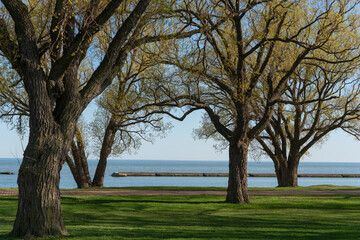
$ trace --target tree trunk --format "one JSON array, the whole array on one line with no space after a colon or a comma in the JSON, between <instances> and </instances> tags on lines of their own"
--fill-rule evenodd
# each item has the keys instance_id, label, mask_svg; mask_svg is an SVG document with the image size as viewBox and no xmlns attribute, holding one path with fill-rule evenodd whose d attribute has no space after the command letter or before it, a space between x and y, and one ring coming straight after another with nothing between
<instances>
[{"instance_id":1,"label":"tree trunk","mask_svg":"<svg viewBox=\"0 0 360 240\"><path fill-rule=\"evenodd\" d=\"M84 171L82 162L81 157L82 157L76 145L74 139L71 144L71 152L74 159L79 184L78 183L78 188L87 188L89 187L89 183L88 182Z\"/></svg>"},{"instance_id":2,"label":"tree trunk","mask_svg":"<svg viewBox=\"0 0 360 240\"><path fill-rule=\"evenodd\" d=\"M76 126L75 134L75 138L72 140L71 145L71 154L74 161L73 163L71 159L66 161L70 162L69 166L73 174L73 176L77 184L78 188L87 188L92 186L92 183L90 175L87 161L87 157L85 153L84 141L83 140L81 133L77 127Z\"/></svg>"},{"instance_id":3,"label":"tree trunk","mask_svg":"<svg viewBox=\"0 0 360 240\"><path fill-rule=\"evenodd\" d=\"M290 160L289 158L288 167L288 175L287 186L290 187L297 187L298 185L298 173L299 159Z\"/></svg>"},{"instance_id":4,"label":"tree trunk","mask_svg":"<svg viewBox=\"0 0 360 240\"><path fill-rule=\"evenodd\" d=\"M83 177L86 182L89 188L92 184L88 166L87 157L85 153L85 149L84 142L82 135L78 127L76 127L75 132L77 147L78 154L79 160L79 167L82 168L82 172L84 175Z\"/></svg>"},{"instance_id":5,"label":"tree trunk","mask_svg":"<svg viewBox=\"0 0 360 240\"><path fill-rule=\"evenodd\" d=\"M93 186L92 185L92 183L89 171L88 162L87 156L84 153L81 158L81 162L82 166L85 176L86 181L89 187Z\"/></svg>"},{"instance_id":6,"label":"tree trunk","mask_svg":"<svg viewBox=\"0 0 360 240\"><path fill-rule=\"evenodd\" d=\"M49 235L58 236L67 234L63 221L60 198L60 194L59 187L61 166L64 155L69 147L70 140L65 138L59 127L55 124L34 131L31 127L29 142L24 153L24 158L19 171L18 182L19 192L18 209L16 218L11 235L20 236L27 238L34 236L38 237Z\"/></svg>"},{"instance_id":7,"label":"tree trunk","mask_svg":"<svg viewBox=\"0 0 360 240\"><path fill-rule=\"evenodd\" d=\"M73 161L69 155L66 155L65 160L66 158L66 163L67 163L70 169L74 179L76 183L78 188L81 188L81 180L80 180L78 175L77 172L76 167Z\"/></svg>"},{"instance_id":8,"label":"tree trunk","mask_svg":"<svg viewBox=\"0 0 360 240\"><path fill-rule=\"evenodd\" d=\"M103 138L102 147L100 153L100 157L94 177L93 182L93 186L99 187L103 187L104 177L107 164L107 160L109 155L110 155L114 141L115 135L117 130L113 121L111 119L105 131L104 140Z\"/></svg>"},{"instance_id":9,"label":"tree trunk","mask_svg":"<svg viewBox=\"0 0 360 240\"><path fill-rule=\"evenodd\" d=\"M298 175L297 170L298 172L299 159L290 159L290 156L288 161L284 159L279 161L280 162L279 166L275 165L275 170L278 182L278 187L297 187L298 185Z\"/></svg>"},{"instance_id":10,"label":"tree trunk","mask_svg":"<svg viewBox=\"0 0 360 240\"><path fill-rule=\"evenodd\" d=\"M248 143L244 142L239 143L231 143L229 147L229 173L228 186L226 200L227 203L249 203L247 188L247 167L248 147Z\"/></svg>"}]
</instances>

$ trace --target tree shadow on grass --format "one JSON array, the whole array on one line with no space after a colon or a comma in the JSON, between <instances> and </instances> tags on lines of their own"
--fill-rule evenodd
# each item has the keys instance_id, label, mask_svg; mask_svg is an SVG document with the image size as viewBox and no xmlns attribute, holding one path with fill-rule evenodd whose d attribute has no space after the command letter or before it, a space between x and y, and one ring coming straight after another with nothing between
<instances>
[{"instance_id":1,"label":"tree shadow on grass","mask_svg":"<svg viewBox=\"0 0 360 240\"><path fill-rule=\"evenodd\" d=\"M8 234L4 235L1 235L0 233L0 239L4 240L8 240L17 239L13 237L9 237Z\"/></svg>"},{"instance_id":2,"label":"tree shadow on grass","mask_svg":"<svg viewBox=\"0 0 360 240\"><path fill-rule=\"evenodd\" d=\"M169 238L230 239L342 239L356 239L360 236L359 221L347 221L347 214L341 215L338 210L349 210L359 207L360 203L351 202L351 206L334 201L322 202L309 198L313 202L301 201L288 202L276 201L267 201L252 205L243 205L225 204L213 198L207 202L202 198L171 198L171 200L160 200L156 197L149 197L149 199L134 197L127 197L119 199L87 199L81 213L73 211L64 213L69 231L74 237L89 238L103 237L108 238L115 236L132 239L140 238L153 239ZM326 216L320 216L313 213L313 208ZM88 209L96 207L100 213ZM76 201L69 203L76 205Z\"/></svg>"},{"instance_id":3,"label":"tree shadow on grass","mask_svg":"<svg viewBox=\"0 0 360 240\"><path fill-rule=\"evenodd\" d=\"M102 204L125 203L154 203L175 204L223 204L225 203L225 199L221 201L214 200L202 201L197 200L193 201L189 200L166 199L164 199L164 196L161 197L165 200L144 199L125 199L127 198L121 199L85 199L87 200L80 199L76 199L69 197L61 197L65 200L69 200L74 202L72 203L70 202L66 204L71 204L75 205L86 202L88 204L95 204L93 205Z\"/></svg>"},{"instance_id":4,"label":"tree shadow on grass","mask_svg":"<svg viewBox=\"0 0 360 240\"><path fill-rule=\"evenodd\" d=\"M78 205L83 203L85 204L97 206L109 206L123 204L173 204L194 205L212 204L226 206L236 208L256 206L257 209L312 209L335 210L355 210L360 209L360 197L356 197L345 195L339 199L346 199L348 200L353 199L357 201L350 205L346 205L341 202L334 201L334 199L328 199L331 201L321 201L320 197L324 198L324 196L308 196L309 200L298 201L296 198L292 201L269 201L259 204L258 205L256 200L249 204L236 204L226 203L225 200L210 200L206 197L200 198L187 198L183 196L143 196L139 199L138 196L128 196L120 198L111 196L113 198L91 199L84 199L68 197L63 197L67 205ZM315 199L318 201L309 203L309 202L314 200ZM216 197L221 199L223 197ZM136 199L132 198L136 197Z\"/></svg>"},{"instance_id":5,"label":"tree shadow on grass","mask_svg":"<svg viewBox=\"0 0 360 240\"><path fill-rule=\"evenodd\" d=\"M348 213L355 209L360 209L360 197L339 196L335 198L311 196L291 201L283 201L275 198L265 197L256 198L253 204L240 205L236 204L226 204L222 201L218 201L223 197L204 196L188 197L170 196L85 196L83 197L62 197L65 224L71 236L60 239L98 239L102 238L109 239L158 239L169 238L230 239L360 239L360 229L358 228L360 215L357 211L351 216L357 219L350 219ZM0 226L10 226L14 222L0 217ZM15 239L1 234L0 239ZM11 203L14 208L16 208L16 203ZM314 215L313 210L320 213Z\"/></svg>"},{"instance_id":6,"label":"tree shadow on grass","mask_svg":"<svg viewBox=\"0 0 360 240\"><path fill-rule=\"evenodd\" d=\"M104 219L93 221L90 220L83 223L87 229L82 228L77 231L76 226L71 232L74 236L83 238L94 237L101 237L122 236L125 238L143 238L150 239L173 238L228 239L268 239L344 239L344 235L348 239L357 239L359 235L359 231L352 231L356 228L356 224L349 226L341 226L341 230L334 230L336 226L332 224L318 222L313 220L305 219L307 220L295 219L289 221L289 219L280 220L270 219L257 219L250 216L242 215L234 217L226 216L216 216L196 214L169 214L160 213L155 220L141 216L131 216L112 218L107 221L103 222ZM105 228L98 227L100 222L106 226Z\"/></svg>"}]
</instances>

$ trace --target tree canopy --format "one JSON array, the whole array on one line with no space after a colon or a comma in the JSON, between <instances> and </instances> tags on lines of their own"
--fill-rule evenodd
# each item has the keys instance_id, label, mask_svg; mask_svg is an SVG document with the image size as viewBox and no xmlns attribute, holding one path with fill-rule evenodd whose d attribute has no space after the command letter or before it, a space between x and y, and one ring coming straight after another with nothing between
<instances>
[{"instance_id":1,"label":"tree canopy","mask_svg":"<svg viewBox=\"0 0 360 240\"><path fill-rule=\"evenodd\" d=\"M325 62L335 64L354 60L358 58L357 51L359 44L356 32L358 25L358 2L344 1L218 1L192 2L188 1L179 11L182 15L182 21L196 29L202 29L200 34L188 39L172 42L173 47L164 51L162 47L152 53L161 64L153 74L160 80L156 89L168 97L157 100L167 106L176 106L192 110L203 109L206 113L203 130L197 132L206 137L214 137L226 141L229 147L230 169L227 202L248 202L247 191L247 156L249 143L257 137L266 127L291 78L302 64L310 61L314 64ZM263 104L261 109L256 106L256 101Z\"/></svg>"},{"instance_id":2,"label":"tree canopy","mask_svg":"<svg viewBox=\"0 0 360 240\"><path fill-rule=\"evenodd\" d=\"M333 71L331 67L323 67L324 62L330 66L354 61L358 59L359 42L357 32L359 25L358 1L344 0L298 1L278 0L251 0L247 1L223 0L192 1L188 0L141 0L73 1L67 0L41 1L2 0L0 7L0 49L3 59L14 69L3 74L4 83L1 87L15 86L19 87L3 93L4 116L13 116L25 109L29 118L29 141L19 173L19 202L17 215L12 234L19 236L67 235L61 212L59 188L59 173L64 162L64 156L69 152L80 115L91 101L105 91L119 74L124 74L124 67L132 50L139 48L151 62L147 76L152 79L144 89L151 102L140 106L136 97L132 114L157 106L155 110L181 120L193 111L203 109L206 113L205 122L211 123L209 128L199 132L207 137L219 136L226 141L229 147L229 179L226 201L230 203L249 203L247 188L247 159L249 144L265 130L282 103L290 100L297 112L297 102L305 99L293 99L289 93L301 91L303 85L315 81L315 86L321 89L328 76ZM315 75L304 81L307 68ZM117 88L128 86L121 80ZM330 98L319 101L326 105ZM316 88L311 92L319 92ZM112 94L110 90L104 94Z\"/></svg>"}]
</instances>

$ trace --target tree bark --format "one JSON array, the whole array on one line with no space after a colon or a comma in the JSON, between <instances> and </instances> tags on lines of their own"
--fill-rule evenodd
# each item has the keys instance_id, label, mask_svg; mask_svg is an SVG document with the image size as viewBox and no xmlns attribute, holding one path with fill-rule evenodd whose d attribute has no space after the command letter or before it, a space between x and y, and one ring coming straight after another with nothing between
<instances>
[{"instance_id":1,"label":"tree bark","mask_svg":"<svg viewBox=\"0 0 360 240\"><path fill-rule=\"evenodd\" d=\"M248 143L244 142L237 143L230 143L229 150L229 175L227 192L226 201L228 203L249 203L247 188L247 167L248 147Z\"/></svg>"},{"instance_id":2,"label":"tree bark","mask_svg":"<svg viewBox=\"0 0 360 240\"><path fill-rule=\"evenodd\" d=\"M84 170L81 158L81 156L80 152L79 152L74 140L73 140L71 144L71 152L74 159L76 170L78 178L79 184L78 183L79 188L88 188L89 186Z\"/></svg>"},{"instance_id":3,"label":"tree bark","mask_svg":"<svg viewBox=\"0 0 360 240\"><path fill-rule=\"evenodd\" d=\"M299 159L297 158L293 159L289 159L288 166L288 173L287 171L288 176L287 183L286 185L289 187L297 187L298 185L298 173Z\"/></svg>"},{"instance_id":4,"label":"tree bark","mask_svg":"<svg viewBox=\"0 0 360 240\"><path fill-rule=\"evenodd\" d=\"M63 221L60 198L59 184L60 180L60 172L63 162L64 151L69 147L70 140L65 138L59 127L55 124L51 124L48 128L41 128L36 131L31 131L28 145L24 153L24 158L19 171L18 182L19 192L18 209L16 218L13 229L11 234L17 236L22 236L29 239L33 236L39 237L48 235L59 236L67 234Z\"/></svg>"},{"instance_id":5,"label":"tree bark","mask_svg":"<svg viewBox=\"0 0 360 240\"><path fill-rule=\"evenodd\" d=\"M79 166L82 170L84 182L85 180L88 186L88 187L92 185L91 179L88 166L87 157L85 153L85 150L84 141L82 137L82 135L77 126L75 130L76 142L78 144L76 144L79 160L78 159L79 165Z\"/></svg>"},{"instance_id":6,"label":"tree bark","mask_svg":"<svg viewBox=\"0 0 360 240\"><path fill-rule=\"evenodd\" d=\"M278 160L279 164L275 164L275 170L277 178L278 183L278 187L297 187L298 185L298 174L299 158L290 158L290 156L288 160L284 159ZM274 162L275 163L275 159Z\"/></svg>"},{"instance_id":7,"label":"tree bark","mask_svg":"<svg viewBox=\"0 0 360 240\"><path fill-rule=\"evenodd\" d=\"M109 155L110 155L114 141L115 135L117 130L115 126L115 123L111 119L105 131L105 134L103 139L102 146L100 153L100 157L94 177L93 182L93 186L99 187L103 187L104 177L107 164L107 160Z\"/></svg>"},{"instance_id":8,"label":"tree bark","mask_svg":"<svg viewBox=\"0 0 360 240\"><path fill-rule=\"evenodd\" d=\"M66 158L66 163L67 163L70 169L74 179L76 183L78 188L81 188L81 182L77 173L76 167L73 161L69 155L66 155L65 160Z\"/></svg>"}]
</instances>

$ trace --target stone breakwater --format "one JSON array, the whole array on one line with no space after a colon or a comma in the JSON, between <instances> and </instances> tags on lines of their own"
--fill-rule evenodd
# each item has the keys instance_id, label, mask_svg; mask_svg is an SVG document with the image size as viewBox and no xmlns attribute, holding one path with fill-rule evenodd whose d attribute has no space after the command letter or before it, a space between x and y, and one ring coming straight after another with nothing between
<instances>
[{"instance_id":1,"label":"stone breakwater","mask_svg":"<svg viewBox=\"0 0 360 240\"><path fill-rule=\"evenodd\" d=\"M128 177L126 176L134 177L155 176L166 177L228 177L228 173L186 173L164 172L115 172L110 176L117 177ZM325 178L360 178L360 174L298 174L298 177ZM249 173L248 176L251 177L276 177L276 175L275 174L263 173Z\"/></svg>"}]
</instances>

